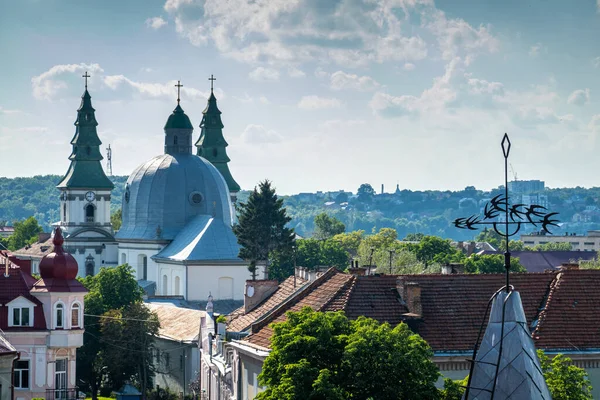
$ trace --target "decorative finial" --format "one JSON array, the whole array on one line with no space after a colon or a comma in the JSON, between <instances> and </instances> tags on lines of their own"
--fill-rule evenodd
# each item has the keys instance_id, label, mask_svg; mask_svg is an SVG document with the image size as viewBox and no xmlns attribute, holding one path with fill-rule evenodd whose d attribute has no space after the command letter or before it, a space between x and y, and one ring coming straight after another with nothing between
<instances>
[{"instance_id":1,"label":"decorative finial","mask_svg":"<svg viewBox=\"0 0 600 400\"><path fill-rule=\"evenodd\" d=\"M84 75L81 76L85 78L85 90L87 90L88 86L88 78L91 76L87 73L89 72L87 70Z\"/></svg>"},{"instance_id":2,"label":"decorative finial","mask_svg":"<svg viewBox=\"0 0 600 400\"><path fill-rule=\"evenodd\" d=\"M177 91L178 95L177 100L178 106L180 102L180 88L184 86L180 84L180 80L178 80L178 84L173 86L177 87L178 93Z\"/></svg>"},{"instance_id":3,"label":"decorative finial","mask_svg":"<svg viewBox=\"0 0 600 400\"><path fill-rule=\"evenodd\" d=\"M213 84L216 79L217 78L213 78L215 77L211 74L211 77L207 79L210 81L211 81L211 94L213 91Z\"/></svg>"}]
</instances>

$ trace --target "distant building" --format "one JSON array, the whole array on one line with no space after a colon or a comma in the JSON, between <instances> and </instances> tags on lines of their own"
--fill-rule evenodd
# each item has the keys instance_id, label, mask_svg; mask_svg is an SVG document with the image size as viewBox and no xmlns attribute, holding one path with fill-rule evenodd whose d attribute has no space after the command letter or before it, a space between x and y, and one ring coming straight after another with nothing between
<instances>
[{"instance_id":1,"label":"distant building","mask_svg":"<svg viewBox=\"0 0 600 400\"><path fill-rule=\"evenodd\" d=\"M508 183L508 187L509 191L513 194L524 194L543 191L545 190L545 182L538 180L514 180Z\"/></svg>"},{"instance_id":2,"label":"distant building","mask_svg":"<svg viewBox=\"0 0 600 400\"><path fill-rule=\"evenodd\" d=\"M537 245L541 245L549 243L571 243L571 249L575 251L600 251L600 231L594 230L590 230L587 235L579 235L566 233L565 235L556 235L536 233L526 234L521 235L520 239L524 244L526 246L532 247Z\"/></svg>"},{"instance_id":3,"label":"distant building","mask_svg":"<svg viewBox=\"0 0 600 400\"><path fill-rule=\"evenodd\" d=\"M0 226L0 238L6 238L10 236L14 233L14 227L10 226Z\"/></svg>"}]
</instances>

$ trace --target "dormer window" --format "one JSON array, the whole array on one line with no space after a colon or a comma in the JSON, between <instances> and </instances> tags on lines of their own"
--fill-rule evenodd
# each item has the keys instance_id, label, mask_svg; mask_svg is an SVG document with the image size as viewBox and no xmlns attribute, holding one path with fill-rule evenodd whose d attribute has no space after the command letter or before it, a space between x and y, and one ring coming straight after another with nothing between
<instances>
[{"instance_id":1,"label":"dormer window","mask_svg":"<svg viewBox=\"0 0 600 400\"><path fill-rule=\"evenodd\" d=\"M26 307L21 307L23 308L14 308L13 311L13 326L19 326L26 327L30 326L30 308Z\"/></svg>"},{"instance_id":2,"label":"dormer window","mask_svg":"<svg viewBox=\"0 0 600 400\"><path fill-rule=\"evenodd\" d=\"M56 305L55 310L55 329L63 329L64 327L64 305L60 303Z\"/></svg>"},{"instance_id":3,"label":"dormer window","mask_svg":"<svg viewBox=\"0 0 600 400\"><path fill-rule=\"evenodd\" d=\"M71 329L81 328L80 321L80 312L81 308L79 304L78 303L74 303L71 310Z\"/></svg>"}]
</instances>

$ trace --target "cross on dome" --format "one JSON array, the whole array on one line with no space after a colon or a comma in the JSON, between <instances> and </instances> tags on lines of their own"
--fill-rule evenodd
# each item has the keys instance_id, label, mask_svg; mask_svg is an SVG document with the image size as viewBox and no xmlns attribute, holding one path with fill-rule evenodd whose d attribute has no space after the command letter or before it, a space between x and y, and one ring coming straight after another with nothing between
<instances>
[{"instance_id":1,"label":"cross on dome","mask_svg":"<svg viewBox=\"0 0 600 400\"><path fill-rule=\"evenodd\" d=\"M87 91L88 85L88 78L91 77L88 73L88 71L86 71L84 75L81 76L85 78L85 88Z\"/></svg>"},{"instance_id":2,"label":"cross on dome","mask_svg":"<svg viewBox=\"0 0 600 400\"><path fill-rule=\"evenodd\" d=\"M178 92L177 98L177 102L179 106L180 100L180 88L184 86L180 83L180 80L177 81L179 82L175 85L173 86L177 87L177 94Z\"/></svg>"},{"instance_id":3,"label":"cross on dome","mask_svg":"<svg viewBox=\"0 0 600 400\"><path fill-rule=\"evenodd\" d=\"M213 84L216 79L217 78L213 78L215 77L211 74L211 77L207 79L210 81L211 81L211 93L213 90Z\"/></svg>"}]
</instances>

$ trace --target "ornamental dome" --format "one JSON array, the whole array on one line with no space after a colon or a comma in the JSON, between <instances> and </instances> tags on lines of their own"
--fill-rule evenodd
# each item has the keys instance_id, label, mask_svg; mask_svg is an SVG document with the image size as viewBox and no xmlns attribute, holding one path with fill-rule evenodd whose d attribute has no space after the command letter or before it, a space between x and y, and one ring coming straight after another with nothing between
<instances>
[{"instance_id":1,"label":"ornamental dome","mask_svg":"<svg viewBox=\"0 0 600 400\"><path fill-rule=\"evenodd\" d=\"M116 237L123 240L131 239L140 240L172 240L191 220L200 215L206 215L223 221L227 226L231 226L231 205L227 185L218 170L209 162L203 158L186 152L174 152L155 157L138 167L129 177L125 189L122 206L122 225Z\"/></svg>"},{"instance_id":2,"label":"ornamental dome","mask_svg":"<svg viewBox=\"0 0 600 400\"><path fill-rule=\"evenodd\" d=\"M73 256L67 252L65 252L62 246L64 242L61 229L57 226L54 231L53 243L54 247L53 252L46 255L41 259L39 266L40 275L43 280L49 279L66 280L71 280L75 279L78 273L78 266L77 262Z\"/></svg>"}]
</instances>

